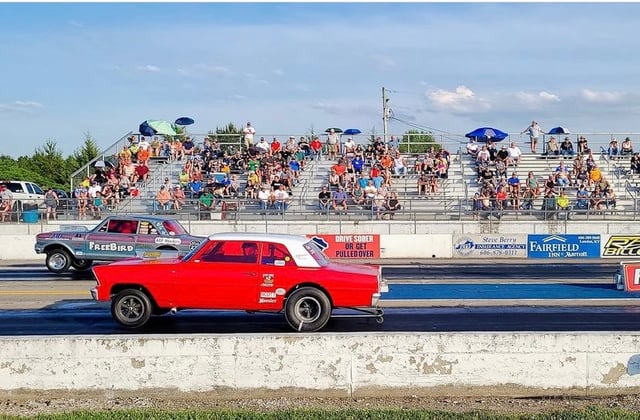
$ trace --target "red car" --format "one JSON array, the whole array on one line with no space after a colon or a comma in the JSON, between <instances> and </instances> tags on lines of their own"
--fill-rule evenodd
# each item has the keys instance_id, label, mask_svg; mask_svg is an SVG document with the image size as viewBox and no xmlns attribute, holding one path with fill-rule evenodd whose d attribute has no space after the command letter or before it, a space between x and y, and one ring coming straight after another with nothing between
<instances>
[{"instance_id":1,"label":"red car","mask_svg":"<svg viewBox=\"0 0 640 420\"><path fill-rule=\"evenodd\" d=\"M382 279L380 267L369 265L356 265L331 262L314 241L302 236L271 234L222 233L211 235L198 247L182 258L130 259L92 268L97 280L97 287L90 292L96 301L111 301L111 312L116 321L125 327L134 328L143 326L151 316L187 309L199 309L283 312L289 325L296 331L317 331L323 328L331 317L333 308L354 308L360 315L374 317L381 323L383 312L377 305L381 293L388 291L387 283Z\"/></svg>"}]
</instances>

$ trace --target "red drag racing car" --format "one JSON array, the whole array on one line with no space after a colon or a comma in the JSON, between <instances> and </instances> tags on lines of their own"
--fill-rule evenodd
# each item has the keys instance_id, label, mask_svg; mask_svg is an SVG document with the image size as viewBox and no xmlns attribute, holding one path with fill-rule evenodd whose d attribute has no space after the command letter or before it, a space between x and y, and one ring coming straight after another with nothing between
<instances>
[{"instance_id":1,"label":"red drag racing car","mask_svg":"<svg viewBox=\"0 0 640 420\"><path fill-rule=\"evenodd\" d=\"M378 266L348 264L331 262L314 241L302 236L273 234L222 233L209 236L202 244L183 258L130 259L92 268L97 280L97 287L90 292L96 301L111 301L111 311L115 320L123 326L133 328L144 326L151 316L187 309L199 309L283 312L289 325L296 331L317 331L323 328L331 317L334 308L348 308L356 310L359 316L375 317L381 324L383 312L377 305L381 293L389 290Z\"/></svg>"}]
</instances>

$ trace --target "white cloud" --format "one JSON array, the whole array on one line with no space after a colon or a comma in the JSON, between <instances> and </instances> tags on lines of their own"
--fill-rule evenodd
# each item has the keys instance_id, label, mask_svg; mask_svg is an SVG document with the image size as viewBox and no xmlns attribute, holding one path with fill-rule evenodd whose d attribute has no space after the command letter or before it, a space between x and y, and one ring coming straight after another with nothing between
<instances>
[{"instance_id":1,"label":"white cloud","mask_svg":"<svg viewBox=\"0 0 640 420\"><path fill-rule=\"evenodd\" d=\"M152 72L160 72L160 68L154 65L145 65L143 66L139 66L138 65L137 70L141 71Z\"/></svg>"},{"instance_id":2,"label":"white cloud","mask_svg":"<svg viewBox=\"0 0 640 420\"><path fill-rule=\"evenodd\" d=\"M388 57L376 54L370 56L371 59L378 64L384 67L390 67L388 68L396 67L396 65L395 61Z\"/></svg>"},{"instance_id":3,"label":"white cloud","mask_svg":"<svg viewBox=\"0 0 640 420\"><path fill-rule=\"evenodd\" d=\"M74 27L83 28L84 26L83 24L79 22L74 20L71 20L67 23L72 26Z\"/></svg>"},{"instance_id":4,"label":"white cloud","mask_svg":"<svg viewBox=\"0 0 640 420\"><path fill-rule=\"evenodd\" d=\"M537 108L550 103L555 103L560 102L560 98L558 95L544 91L536 93L518 92L513 94L514 98L524 106L530 108Z\"/></svg>"},{"instance_id":5,"label":"white cloud","mask_svg":"<svg viewBox=\"0 0 640 420\"><path fill-rule=\"evenodd\" d=\"M585 89L580 92L581 97L585 100L589 102L596 103L607 103L616 102L620 100L625 94L618 92L601 92Z\"/></svg>"},{"instance_id":6,"label":"white cloud","mask_svg":"<svg viewBox=\"0 0 640 420\"><path fill-rule=\"evenodd\" d=\"M0 112L16 112L29 113L38 108L42 108L43 106L42 104L37 102L31 101L16 101L9 104L4 104L0 103Z\"/></svg>"},{"instance_id":7,"label":"white cloud","mask_svg":"<svg viewBox=\"0 0 640 420\"><path fill-rule=\"evenodd\" d=\"M199 64L197 64L194 68L208 72L217 73L222 73L227 74L231 73L231 70L226 67L217 65Z\"/></svg>"},{"instance_id":8,"label":"white cloud","mask_svg":"<svg viewBox=\"0 0 640 420\"><path fill-rule=\"evenodd\" d=\"M427 97L438 110L459 113L465 113L481 111L485 111L491 108L491 105L486 101L477 97L473 91L464 85L460 85L453 91L449 91L442 89L435 90L427 93Z\"/></svg>"},{"instance_id":9,"label":"white cloud","mask_svg":"<svg viewBox=\"0 0 640 420\"><path fill-rule=\"evenodd\" d=\"M277 75L278 76L284 76L284 71L281 69L275 69L274 71L273 69L273 74Z\"/></svg>"},{"instance_id":10,"label":"white cloud","mask_svg":"<svg viewBox=\"0 0 640 420\"><path fill-rule=\"evenodd\" d=\"M186 77L190 76L190 73L186 70L181 68L177 68L179 69L176 69L177 73L181 75Z\"/></svg>"},{"instance_id":11,"label":"white cloud","mask_svg":"<svg viewBox=\"0 0 640 420\"><path fill-rule=\"evenodd\" d=\"M15 104L21 107L30 108L41 108L43 105L40 103L32 101L16 101Z\"/></svg>"}]
</instances>

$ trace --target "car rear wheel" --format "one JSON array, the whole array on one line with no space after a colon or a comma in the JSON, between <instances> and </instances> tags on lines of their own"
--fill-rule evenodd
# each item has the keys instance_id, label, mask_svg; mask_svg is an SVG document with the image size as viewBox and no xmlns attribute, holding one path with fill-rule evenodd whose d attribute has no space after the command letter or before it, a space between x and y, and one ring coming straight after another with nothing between
<instances>
[{"instance_id":1,"label":"car rear wheel","mask_svg":"<svg viewBox=\"0 0 640 420\"><path fill-rule=\"evenodd\" d=\"M123 326L129 328L135 328L143 326L149 319L152 313L152 305L147 295L142 291L135 289L126 289L117 294L112 301L111 308L112 315L117 322Z\"/></svg>"},{"instance_id":2,"label":"car rear wheel","mask_svg":"<svg viewBox=\"0 0 640 420\"><path fill-rule=\"evenodd\" d=\"M74 259L71 264L71 265L75 270L80 271L85 271L91 268L93 262L92 260L84 259Z\"/></svg>"},{"instance_id":3,"label":"car rear wheel","mask_svg":"<svg viewBox=\"0 0 640 420\"><path fill-rule=\"evenodd\" d=\"M61 249L56 249L47 253L46 261L46 265L49 271L56 273L61 273L68 270L68 269L71 264L71 259L70 255L67 250Z\"/></svg>"},{"instance_id":4,"label":"car rear wheel","mask_svg":"<svg viewBox=\"0 0 640 420\"><path fill-rule=\"evenodd\" d=\"M331 315L331 304L326 294L316 288L310 287L302 287L291 294L287 299L285 307L285 316L288 323L294 330L302 332L310 332L317 331L323 328L329 320Z\"/></svg>"}]
</instances>

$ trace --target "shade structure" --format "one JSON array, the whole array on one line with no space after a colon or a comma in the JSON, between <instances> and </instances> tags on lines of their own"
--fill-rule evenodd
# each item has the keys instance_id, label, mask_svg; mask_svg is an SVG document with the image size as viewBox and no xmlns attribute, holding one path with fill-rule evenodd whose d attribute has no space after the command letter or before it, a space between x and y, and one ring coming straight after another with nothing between
<instances>
[{"instance_id":1,"label":"shade structure","mask_svg":"<svg viewBox=\"0 0 640 420\"><path fill-rule=\"evenodd\" d=\"M570 134L570 132L567 128L560 126L559 127L555 127L549 130L547 134Z\"/></svg>"},{"instance_id":2,"label":"shade structure","mask_svg":"<svg viewBox=\"0 0 640 420\"><path fill-rule=\"evenodd\" d=\"M181 117L177 119L176 119L174 123L176 125L185 126L194 124L195 120L189 117Z\"/></svg>"},{"instance_id":3,"label":"shade structure","mask_svg":"<svg viewBox=\"0 0 640 420\"><path fill-rule=\"evenodd\" d=\"M162 120L153 120L149 119L140 124L139 129L140 134L147 136L151 136L159 134L162 135L175 135L177 134L172 124L166 121Z\"/></svg>"},{"instance_id":4,"label":"shade structure","mask_svg":"<svg viewBox=\"0 0 640 420\"><path fill-rule=\"evenodd\" d=\"M332 130L334 130L335 133L343 133L343 130L339 128L334 127L330 127L325 130L325 133L329 133Z\"/></svg>"},{"instance_id":5,"label":"shade structure","mask_svg":"<svg viewBox=\"0 0 640 420\"><path fill-rule=\"evenodd\" d=\"M499 141L503 140L508 137L508 133L498 129L490 127L480 127L466 134L465 137L470 138L474 138L478 141L482 142L495 141Z\"/></svg>"},{"instance_id":6,"label":"shade structure","mask_svg":"<svg viewBox=\"0 0 640 420\"><path fill-rule=\"evenodd\" d=\"M346 129L343 133L345 135L356 135L361 134L361 130L360 130L356 128L348 128L350 129Z\"/></svg>"}]
</instances>

